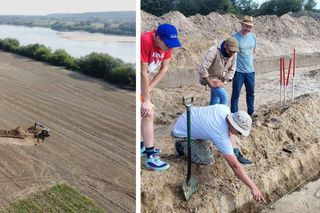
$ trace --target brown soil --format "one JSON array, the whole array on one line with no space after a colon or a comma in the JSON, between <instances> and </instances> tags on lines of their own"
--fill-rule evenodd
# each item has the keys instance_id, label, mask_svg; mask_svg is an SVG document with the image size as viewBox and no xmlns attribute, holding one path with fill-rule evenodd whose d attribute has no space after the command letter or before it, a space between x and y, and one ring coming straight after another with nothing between
<instances>
[{"instance_id":1,"label":"brown soil","mask_svg":"<svg viewBox=\"0 0 320 213\"><path fill-rule=\"evenodd\" d=\"M0 123L0 129L9 129L15 126L27 127L36 121L44 124L53 131L50 137L38 146L23 146L16 141L21 139L0 138L0 208L33 192L58 182L66 182L93 199L108 212L135 212L135 93L121 90L107 83L59 68L50 66L8 53L0 52L0 110L1 114Z\"/></svg>"},{"instance_id":2,"label":"brown soil","mask_svg":"<svg viewBox=\"0 0 320 213\"><path fill-rule=\"evenodd\" d=\"M269 204L276 201L315 172L320 169L320 162L317 157L320 153L320 123L317 118L320 112L318 106L320 99L320 77L319 73L320 65L297 69L297 76L295 84L295 102L288 101L287 107L279 109L279 71L256 74L256 83L255 104L258 116L254 121L254 125L250 136L246 138L240 138L240 146L244 154L255 162L255 166L245 169L264 194ZM195 106L208 105L210 91L199 85L189 85L178 88L154 89L152 93L152 100L156 108L156 133L155 145L162 149L161 158L168 162L171 166L169 170L164 172L152 172L142 169L141 178L141 199L143 212L256 212L264 209L268 206L254 202L249 189L237 179L224 159L218 152L214 150L215 164L211 166L192 166L193 174L200 178L200 190L186 204L184 200L180 188L186 176L187 165L185 160L177 157L173 154L173 143L170 135L170 131L175 120L185 109L181 103L181 96L193 94L195 98ZM180 69L197 71L202 56L209 46L233 32L239 31L240 25L237 16L212 13L207 16L198 15L186 18L180 12L172 12L158 18L142 11L142 30L149 30L164 22L174 23L178 27L183 43L183 48L175 50L174 57L170 66L170 73ZM254 31L257 35L258 47L256 57L261 58L292 54L293 47L297 49L297 53L308 53L319 52L320 40L315 38L320 32L320 20L307 16L293 17L291 13L278 18L274 16L265 16L256 18ZM283 147L293 144L296 148L292 155L282 151ZM246 110L244 90L240 98L240 110ZM291 101L292 83L290 79L287 95ZM228 94L231 95L231 86L227 85Z\"/></svg>"}]
</instances>

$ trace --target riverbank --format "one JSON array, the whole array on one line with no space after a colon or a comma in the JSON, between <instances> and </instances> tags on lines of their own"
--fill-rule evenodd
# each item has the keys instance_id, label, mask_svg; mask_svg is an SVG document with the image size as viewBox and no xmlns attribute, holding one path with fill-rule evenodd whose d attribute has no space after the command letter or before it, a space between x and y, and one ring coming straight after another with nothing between
<instances>
[{"instance_id":1,"label":"riverbank","mask_svg":"<svg viewBox=\"0 0 320 213\"><path fill-rule=\"evenodd\" d=\"M60 31L53 30L49 28L41 27L30 27L22 26L4 25L0 25L0 38L14 38L18 40L21 45L27 45L36 43L45 45L54 51L59 49L63 49L72 56L78 58L89 54L93 52L100 53L106 53L116 58L119 58L126 62L135 63L135 46L134 37L120 36L111 35L109 36L98 33L90 33L82 31L70 31L65 33Z\"/></svg>"},{"instance_id":2,"label":"riverbank","mask_svg":"<svg viewBox=\"0 0 320 213\"><path fill-rule=\"evenodd\" d=\"M96 78L102 79L102 80L110 82L125 89L135 89L135 64L126 63L107 54L93 52L86 56L77 59L71 56L63 49L57 50L53 52L50 48L38 43L34 44L30 44L26 46L20 46L20 42L18 40L10 38L6 38L4 39L0 39L0 49L9 52L19 55L23 56L52 65L66 68L73 71Z\"/></svg>"},{"instance_id":3,"label":"riverbank","mask_svg":"<svg viewBox=\"0 0 320 213\"><path fill-rule=\"evenodd\" d=\"M56 34L60 37L65 38L76 41L97 41L116 42L123 42L134 43L136 42L136 38L135 37L127 36L121 36L102 34L98 33L78 32L60 32L60 31Z\"/></svg>"}]
</instances>

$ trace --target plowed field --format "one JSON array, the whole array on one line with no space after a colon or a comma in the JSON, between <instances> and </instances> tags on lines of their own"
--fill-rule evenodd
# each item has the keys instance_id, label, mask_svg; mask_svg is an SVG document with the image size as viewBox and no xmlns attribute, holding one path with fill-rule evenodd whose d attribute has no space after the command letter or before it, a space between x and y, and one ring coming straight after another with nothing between
<instances>
[{"instance_id":1,"label":"plowed field","mask_svg":"<svg viewBox=\"0 0 320 213\"><path fill-rule=\"evenodd\" d=\"M66 182L94 200L108 212L135 212L135 93L121 90L107 83L72 72L1 51L0 56L0 129L10 129L20 126L24 128L28 127L36 121L43 123L53 131L52 135L42 143L36 146L32 143L17 139L10 139L0 138L0 207L5 207L10 202L26 197L30 194L58 182Z\"/></svg>"}]
</instances>

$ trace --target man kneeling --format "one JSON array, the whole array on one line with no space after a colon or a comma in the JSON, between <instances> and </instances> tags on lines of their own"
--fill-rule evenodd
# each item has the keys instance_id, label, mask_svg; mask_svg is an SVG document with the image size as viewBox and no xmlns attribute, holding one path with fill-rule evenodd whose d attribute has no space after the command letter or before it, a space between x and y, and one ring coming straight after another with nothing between
<instances>
[{"instance_id":1,"label":"man kneeling","mask_svg":"<svg viewBox=\"0 0 320 213\"><path fill-rule=\"evenodd\" d=\"M230 113L230 109L225 105L218 104L204 107L195 107L191 108L191 139L210 140L216 145L218 150L222 153L227 162L239 179L245 183L251 190L253 198L257 201L262 201L266 202L262 194L248 175L240 163L236 155L239 154L239 150L234 151L233 147L236 147L235 139L235 135L240 134L245 136L249 135L252 123L250 116L245 111L239 111L235 113ZM187 116L184 112L178 119L172 132L173 136L179 138L185 138L187 135ZM180 154L183 154L178 150L176 151ZM176 148L180 148L177 145Z\"/></svg>"}]
</instances>

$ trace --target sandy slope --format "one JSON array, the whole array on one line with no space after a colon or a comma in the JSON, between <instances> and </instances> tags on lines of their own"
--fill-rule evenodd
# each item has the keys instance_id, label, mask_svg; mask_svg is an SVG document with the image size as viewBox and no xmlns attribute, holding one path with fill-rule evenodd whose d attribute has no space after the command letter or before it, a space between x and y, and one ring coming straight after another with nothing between
<instances>
[{"instance_id":1,"label":"sandy slope","mask_svg":"<svg viewBox=\"0 0 320 213\"><path fill-rule=\"evenodd\" d=\"M159 24L168 22L174 24L179 29L179 37L182 42L182 49L175 49L171 65L171 70L188 70L193 69L197 70L204 54L205 54L209 47L221 40L240 30L241 26L240 23L241 19L231 14L226 14L222 15L218 13L214 12L204 16L198 14L193 16L187 17L176 11L165 14L161 17L157 17L143 11L141 11L141 31L148 31L157 27ZM316 19L312 17L308 16L293 17L292 14L286 14L280 17L274 16L262 16L255 18L253 31L257 36L257 41L256 58L262 58L292 54L293 48L297 48L297 54L301 54L319 52L320 45L320 41L318 37L320 33L320 19Z\"/></svg>"},{"instance_id":2,"label":"sandy slope","mask_svg":"<svg viewBox=\"0 0 320 213\"><path fill-rule=\"evenodd\" d=\"M52 136L39 146L4 143L0 143L0 207L6 205L10 202L41 188L64 180L93 199L108 212L134 212L135 202L135 93L121 90L104 82L83 76L63 69L50 66L11 54L0 52L0 129L11 129L17 126L28 127L35 121L42 122L54 131Z\"/></svg>"}]
</instances>

